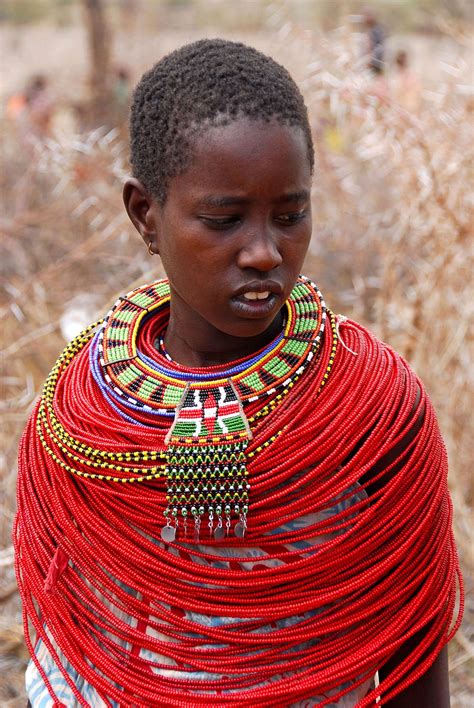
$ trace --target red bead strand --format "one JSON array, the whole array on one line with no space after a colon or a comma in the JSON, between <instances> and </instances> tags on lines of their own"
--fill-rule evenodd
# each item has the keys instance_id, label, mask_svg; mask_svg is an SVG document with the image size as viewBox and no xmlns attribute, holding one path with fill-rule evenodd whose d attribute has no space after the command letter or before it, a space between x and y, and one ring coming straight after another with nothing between
<instances>
[{"instance_id":1,"label":"red bead strand","mask_svg":"<svg viewBox=\"0 0 474 708\"><path fill-rule=\"evenodd\" d=\"M423 629L423 638L410 655L358 704L363 707L392 698L426 671L459 625L464 598L451 527L452 508L446 483L447 461L432 407L419 381L395 353L350 321L344 327L344 342L356 355L339 345L332 364L333 341L326 335L319 352L301 378L274 404L264 399L245 406L254 436L248 447L247 467L251 484L251 508L245 540L231 536L220 541L203 534L199 546L181 534L169 547L158 540L167 501L162 457L169 420L144 413L133 413L140 426L127 421L109 406L90 373L88 335L59 364L52 403L46 394L34 410L21 441L19 456L18 512L14 530L18 580L24 606L26 642L48 691L55 700L54 688L37 660L28 631L28 621L47 647L80 705L87 705L62 665L56 646L81 676L96 689L106 705L159 705L280 706L336 691L318 705L328 705L370 678L408 638ZM146 321L140 334L140 351L155 357L154 342L166 323L158 317ZM50 592L45 591L45 581L59 546L69 562ZM319 520L298 530L280 530L282 524L316 512ZM193 621L186 613L233 618L229 623L214 626ZM351 504L355 491L377 488ZM244 549L259 548L263 555L250 558ZM236 549L233 557L219 555L221 547ZM274 624L291 617L300 618L290 626ZM291 544L308 541L307 550L295 549ZM192 675L198 670L210 676L202 681ZM154 653L154 660L141 656L140 649ZM460 593L460 607L455 617L457 587ZM343 500L339 513L331 511Z\"/></svg>"}]
</instances>

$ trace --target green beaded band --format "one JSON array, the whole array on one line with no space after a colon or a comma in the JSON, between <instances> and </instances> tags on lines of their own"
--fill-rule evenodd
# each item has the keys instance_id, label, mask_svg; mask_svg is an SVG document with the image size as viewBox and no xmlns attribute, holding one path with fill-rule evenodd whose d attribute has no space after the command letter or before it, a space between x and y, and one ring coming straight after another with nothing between
<instances>
[{"instance_id":1,"label":"green beaded band","mask_svg":"<svg viewBox=\"0 0 474 708\"><path fill-rule=\"evenodd\" d=\"M279 389L286 387L293 378L299 376L316 353L320 345L326 321L326 307L321 294L317 287L307 278L300 276L286 304L287 316L285 332L276 342L274 348L266 353L259 361L254 361L230 376L223 373L222 377L213 380L187 381L175 375L173 369L155 368L140 357L137 351L137 339L142 320L150 312L157 312L168 307L170 295L168 280L163 280L138 288L117 301L108 314L98 338L98 359L104 386L109 388L114 396L122 396L124 404L158 413L168 414L176 408L181 400L187 383L196 388L215 388L230 378L242 402L253 402L266 395L272 395Z\"/></svg>"}]
</instances>

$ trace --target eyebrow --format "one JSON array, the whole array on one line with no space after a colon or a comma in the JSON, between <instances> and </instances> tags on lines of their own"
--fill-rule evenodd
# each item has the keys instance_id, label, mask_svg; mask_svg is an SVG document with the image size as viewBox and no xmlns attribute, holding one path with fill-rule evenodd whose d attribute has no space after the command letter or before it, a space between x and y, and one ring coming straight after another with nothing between
<instances>
[{"instance_id":1,"label":"eyebrow","mask_svg":"<svg viewBox=\"0 0 474 708\"><path fill-rule=\"evenodd\" d=\"M299 203L310 200L310 194L309 190L301 190L299 191L291 192L281 196L283 197L278 201L286 202Z\"/></svg>"},{"instance_id":2,"label":"eyebrow","mask_svg":"<svg viewBox=\"0 0 474 708\"><path fill-rule=\"evenodd\" d=\"M200 199L198 203L198 207L226 207L235 205L248 203L247 199L243 197L238 197L211 195L207 195Z\"/></svg>"},{"instance_id":3,"label":"eyebrow","mask_svg":"<svg viewBox=\"0 0 474 708\"><path fill-rule=\"evenodd\" d=\"M198 207L202 208L209 207L220 208L238 205L247 204L250 200L244 197L232 196L206 195L199 200ZM301 190L299 191L291 192L281 195L277 200L279 203L284 202L299 203L308 201L310 197L310 192L307 190Z\"/></svg>"}]
</instances>

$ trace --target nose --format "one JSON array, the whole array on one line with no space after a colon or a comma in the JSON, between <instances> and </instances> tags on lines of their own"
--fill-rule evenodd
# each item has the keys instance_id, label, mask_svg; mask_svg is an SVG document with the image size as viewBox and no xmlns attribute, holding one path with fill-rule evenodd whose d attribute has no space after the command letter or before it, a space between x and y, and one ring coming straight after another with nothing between
<instances>
[{"instance_id":1,"label":"nose","mask_svg":"<svg viewBox=\"0 0 474 708\"><path fill-rule=\"evenodd\" d=\"M238 255L238 264L241 269L251 269L263 272L268 272L282 264L282 257L276 239L270 230L260 230L258 234L254 232L248 235Z\"/></svg>"}]
</instances>

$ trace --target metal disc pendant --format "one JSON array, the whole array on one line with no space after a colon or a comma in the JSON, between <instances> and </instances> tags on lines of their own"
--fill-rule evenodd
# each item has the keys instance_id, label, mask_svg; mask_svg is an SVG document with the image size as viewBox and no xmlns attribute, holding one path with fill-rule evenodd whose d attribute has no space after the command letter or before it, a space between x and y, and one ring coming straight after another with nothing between
<instances>
[{"instance_id":1,"label":"metal disc pendant","mask_svg":"<svg viewBox=\"0 0 474 708\"><path fill-rule=\"evenodd\" d=\"M161 531L161 539L167 543L170 543L174 541L176 537L176 530L174 527L170 526L164 526Z\"/></svg>"},{"instance_id":2,"label":"metal disc pendant","mask_svg":"<svg viewBox=\"0 0 474 708\"><path fill-rule=\"evenodd\" d=\"M239 538L243 538L245 535L246 528L243 523L239 521L240 522L237 522L234 528L234 534Z\"/></svg>"},{"instance_id":3,"label":"metal disc pendant","mask_svg":"<svg viewBox=\"0 0 474 708\"><path fill-rule=\"evenodd\" d=\"M214 538L217 540L222 540L225 536L225 529L222 527L224 526L218 526L214 531Z\"/></svg>"}]
</instances>

